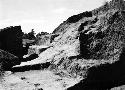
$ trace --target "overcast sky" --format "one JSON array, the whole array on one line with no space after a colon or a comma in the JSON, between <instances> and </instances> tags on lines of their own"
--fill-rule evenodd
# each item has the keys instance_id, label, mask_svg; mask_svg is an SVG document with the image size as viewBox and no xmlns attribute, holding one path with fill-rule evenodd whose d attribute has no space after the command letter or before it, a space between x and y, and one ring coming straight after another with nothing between
<instances>
[{"instance_id":1,"label":"overcast sky","mask_svg":"<svg viewBox=\"0 0 125 90\"><path fill-rule=\"evenodd\" d=\"M30 29L34 29L36 32L37 33L42 31L51 32L61 23L69 17L75 14L78 14L85 11L94 9L100 6L104 3L105 0L0 0L0 28L3 28L12 25L21 25L24 32L28 32L32 30Z\"/></svg>"}]
</instances>

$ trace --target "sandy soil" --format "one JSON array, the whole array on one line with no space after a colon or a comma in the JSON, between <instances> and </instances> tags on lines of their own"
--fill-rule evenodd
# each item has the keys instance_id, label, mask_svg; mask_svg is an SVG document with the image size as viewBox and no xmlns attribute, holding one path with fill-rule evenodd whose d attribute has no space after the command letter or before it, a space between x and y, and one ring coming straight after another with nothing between
<instances>
[{"instance_id":1,"label":"sandy soil","mask_svg":"<svg viewBox=\"0 0 125 90\"><path fill-rule=\"evenodd\" d=\"M64 90L68 87L73 86L74 84L79 82L79 79L70 78L66 77L62 77L58 75L55 75L53 72L45 70L30 70L32 71L18 72L13 73L7 72L5 72L4 76L0 78L1 82L0 80L0 90Z\"/></svg>"}]
</instances>

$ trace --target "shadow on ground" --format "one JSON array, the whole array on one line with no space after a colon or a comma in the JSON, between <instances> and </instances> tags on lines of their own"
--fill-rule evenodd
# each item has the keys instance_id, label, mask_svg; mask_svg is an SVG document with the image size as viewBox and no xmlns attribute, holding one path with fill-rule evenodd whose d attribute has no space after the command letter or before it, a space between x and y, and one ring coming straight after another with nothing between
<instances>
[{"instance_id":1,"label":"shadow on ground","mask_svg":"<svg viewBox=\"0 0 125 90\"><path fill-rule=\"evenodd\" d=\"M125 48L121 54L120 59L120 60L112 64L108 64L102 65L95 67L93 67L88 70L88 74L86 79L83 80L79 83L74 86L69 88L68 90L104 90L111 89L111 88L123 85L125 85L125 69L124 71L125 65Z\"/></svg>"},{"instance_id":2,"label":"shadow on ground","mask_svg":"<svg viewBox=\"0 0 125 90\"><path fill-rule=\"evenodd\" d=\"M14 72L23 72L33 70L42 70L48 68L50 65L50 63L48 62L45 63L32 65L28 65L19 67L15 67L11 68L11 71Z\"/></svg>"}]
</instances>

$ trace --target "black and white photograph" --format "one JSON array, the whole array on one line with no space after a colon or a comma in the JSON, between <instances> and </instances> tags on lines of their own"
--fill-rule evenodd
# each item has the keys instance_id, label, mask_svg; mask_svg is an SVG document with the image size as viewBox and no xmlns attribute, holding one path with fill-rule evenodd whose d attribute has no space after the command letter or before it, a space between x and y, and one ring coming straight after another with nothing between
<instances>
[{"instance_id":1,"label":"black and white photograph","mask_svg":"<svg viewBox=\"0 0 125 90\"><path fill-rule=\"evenodd\" d=\"M125 90L125 0L0 0L0 90Z\"/></svg>"}]
</instances>

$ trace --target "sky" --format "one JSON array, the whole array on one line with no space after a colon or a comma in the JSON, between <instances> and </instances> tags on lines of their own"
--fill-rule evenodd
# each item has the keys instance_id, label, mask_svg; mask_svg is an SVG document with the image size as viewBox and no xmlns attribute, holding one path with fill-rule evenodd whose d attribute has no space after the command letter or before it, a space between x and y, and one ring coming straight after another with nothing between
<instances>
[{"instance_id":1,"label":"sky","mask_svg":"<svg viewBox=\"0 0 125 90\"><path fill-rule=\"evenodd\" d=\"M42 32L42 31L51 33L58 25L64 21L69 17L73 15L78 14L85 11L89 11L94 9L97 8L103 4L104 4L105 0L0 0L0 28L4 28L10 26L22 25L21 26L22 30L27 33L31 31L31 29L35 29L33 30L37 33Z\"/></svg>"}]
</instances>

